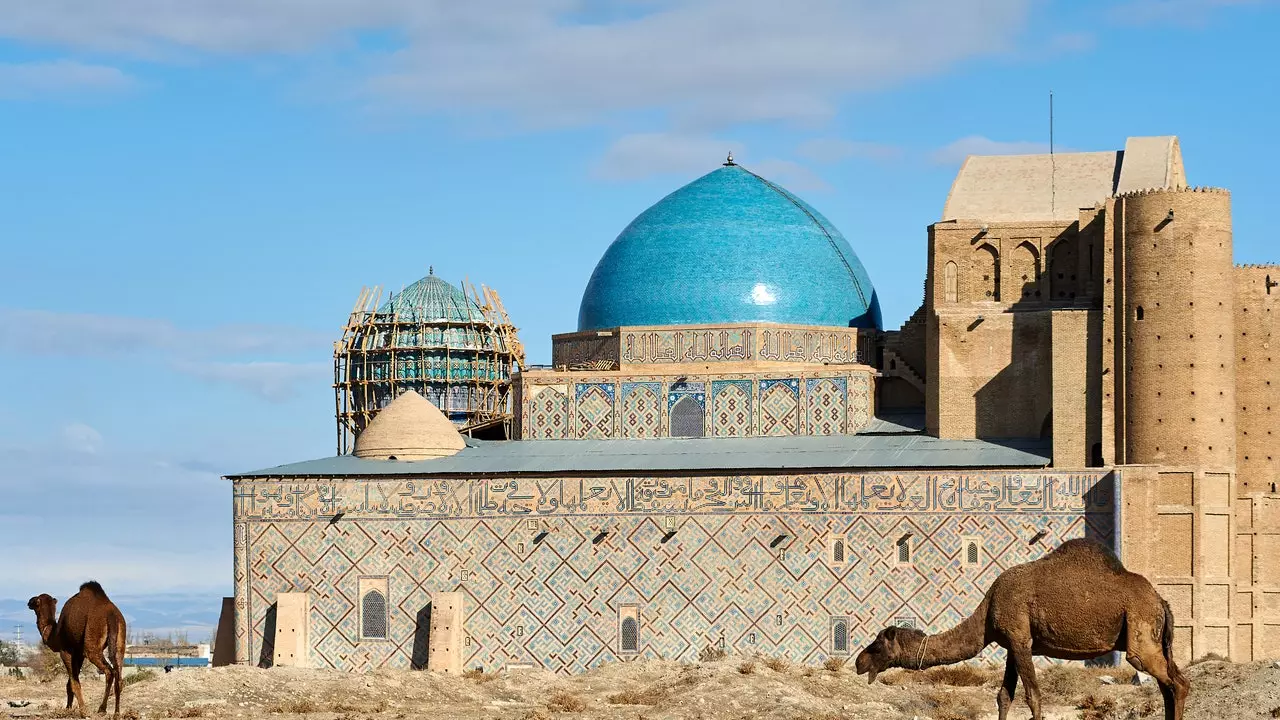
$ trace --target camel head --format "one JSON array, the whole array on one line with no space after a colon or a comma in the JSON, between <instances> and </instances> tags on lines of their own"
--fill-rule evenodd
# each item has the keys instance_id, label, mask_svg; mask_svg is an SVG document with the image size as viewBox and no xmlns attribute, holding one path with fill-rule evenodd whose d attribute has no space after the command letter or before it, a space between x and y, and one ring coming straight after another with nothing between
<instances>
[{"instance_id":1,"label":"camel head","mask_svg":"<svg viewBox=\"0 0 1280 720\"><path fill-rule=\"evenodd\" d=\"M879 673L889 668L913 666L914 655L919 649L925 635L922 631L910 628L891 626L880 631L874 640L855 657L855 669L858 674L868 674L868 684L873 683Z\"/></svg>"},{"instance_id":2,"label":"camel head","mask_svg":"<svg viewBox=\"0 0 1280 720\"><path fill-rule=\"evenodd\" d=\"M41 595L30 598L28 602L28 608L34 611L38 618L44 617L53 618L56 614L57 600L48 594L41 594Z\"/></svg>"}]
</instances>

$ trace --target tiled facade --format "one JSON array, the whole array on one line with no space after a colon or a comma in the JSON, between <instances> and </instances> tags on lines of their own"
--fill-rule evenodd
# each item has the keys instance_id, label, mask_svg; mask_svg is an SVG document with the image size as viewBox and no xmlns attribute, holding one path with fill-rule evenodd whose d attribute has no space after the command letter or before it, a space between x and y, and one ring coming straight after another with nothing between
<instances>
[{"instance_id":1,"label":"tiled facade","mask_svg":"<svg viewBox=\"0 0 1280 720\"><path fill-rule=\"evenodd\" d=\"M310 592L313 663L347 669L423 666L426 659L427 605L432 591L460 591L465 597L464 665L497 669L509 664L530 664L568 673L630 656L692 660L709 644L734 652L760 652L809 663L853 652L885 624L909 621L932 632L945 629L973 611L989 584L1004 568L1038 557L1068 538L1086 536L1113 543L1116 532L1116 474L1103 472L976 472L736 476L454 479L235 480L237 661L262 665L272 654L272 607L278 592ZM373 581L386 588L387 638L363 638L359 592ZM635 652L622 646L624 616L637 620ZM903 542L909 548L906 562L898 555Z\"/></svg>"},{"instance_id":2,"label":"tiled facade","mask_svg":"<svg viewBox=\"0 0 1280 720\"><path fill-rule=\"evenodd\" d=\"M782 370L730 373L671 373L667 375L531 371L517 377L518 410L516 436L521 439L597 439L683 436L740 437L764 435L820 435L855 434L869 424L873 415L872 370L866 366L854 365L836 369ZM693 422L699 430L682 432L672 418Z\"/></svg>"},{"instance_id":3,"label":"tiled facade","mask_svg":"<svg viewBox=\"0 0 1280 720\"><path fill-rule=\"evenodd\" d=\"M622 327L604 331L579 332L556 335L552 338L552 366L557 369L571 369L584 363L606 363L610 369L625 369L629 366L689 363L714 363L747 361L845 364L856 363L871 364L874 351L875 333L866 329L804 326L761 323L693 325L671 327Z\"/></svg>"}]
</instances>

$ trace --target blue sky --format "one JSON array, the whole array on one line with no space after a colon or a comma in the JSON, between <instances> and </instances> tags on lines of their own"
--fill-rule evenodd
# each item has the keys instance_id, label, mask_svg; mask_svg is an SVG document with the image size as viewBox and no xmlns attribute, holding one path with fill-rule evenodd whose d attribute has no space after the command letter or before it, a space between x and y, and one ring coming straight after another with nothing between
<instances>
[{"instance_id":1,"label":"blue sky","mask_svg":"<svg viewBox=\"0 0 1280 720\"><path fill-rule=\"evenodd\" d=\"M1280 261L1266 215L1276 194L1280 149L1273 140L1280 95L1274 52L1280 5L1266 0L1121 0L1117 2L1022 0L681 0L112 0L0 0L0 373L10 379L0 401L0 545L7 549L0 599L48 591L63 599L88 575L146 611L148 593L170 593L144 621L155 626L210 623L231 583L230 489L218 474L333 453L331 344L363 284L398 288L434 269L448 280L469 279L499 289L535 363L549 361L551 333L574 330L581 291L604 248L634 216L675 188L716 167L730 149L743 164L805 197L847 235L878 287L887 327L898 326L921 302L927 225L936 219L965 153L1038 152L1048 143L1047 94L1055 91L1057 148L1114 151L1131 135L1179 134L1190 182L1232 189L1237 262ZM0 605L0 624L25 619L25 608Z\"/></svg>"}]
</instances>

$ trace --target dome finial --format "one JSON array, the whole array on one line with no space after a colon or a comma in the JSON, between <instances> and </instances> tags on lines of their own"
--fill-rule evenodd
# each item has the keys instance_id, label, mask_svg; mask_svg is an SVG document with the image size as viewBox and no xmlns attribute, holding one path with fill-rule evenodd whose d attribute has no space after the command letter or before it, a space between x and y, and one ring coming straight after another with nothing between
<instances>
[{"instance_id":1,"label":"dome finial","mask_svg":"<svg viewBox=\"0 0 1280 720\"><path fill-rule=\"evenodd\" d=\"M434 275L434 268L433 266L429 266L429 275Z\"/></svg>"},{"instance_id":2,"label":"dome finial","mask_svg":"<svg viewBox=\"0 0 1280 720\"><path fill-rule=\"evenodd\" d=\"M734 166L735 164L733 157L732 152L729 152L727 158L726 163L725 161L724 166Z\"/></svg>"}]
</instances>

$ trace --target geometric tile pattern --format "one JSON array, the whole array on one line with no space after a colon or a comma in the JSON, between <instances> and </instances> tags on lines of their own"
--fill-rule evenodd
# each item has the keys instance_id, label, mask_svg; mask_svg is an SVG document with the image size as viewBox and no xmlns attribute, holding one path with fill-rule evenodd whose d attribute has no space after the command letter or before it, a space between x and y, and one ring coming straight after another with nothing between
<instances>
[{"instance_id":1,"label":"geometric tile pattern","mask_svg":"<svg viewBox=\"0 0 1280 720\"><path fill-rule=\"evenodd\" d=\"M608 361L626 365L768 361L842 364L858 363L870 364L874 332L855 328L839 328L751 323L691 325L656 328L621 328L617 334L592 331L557 335L552 337L552 367L572 366L593 361Z\"/></svg>"},{"instance_id":2,"label":"geometric tile pattern","mask_svg":"<svg viewBox=\"0 0 1280 720\"><path fill-rule=\"evenodd\" d=\"M425 666L428 599L433 592L456 591L464 594L463 662L493 670L512 663L529 663L559 672L576 672L622 658L620 617L635 612L639 657L693 660L707 645L722 645L731 652L759 652L815 664L832 654L833 618L846 618L849 648L855 652L888 622L907 617L930 633L948 628L972 612L995 577L1009 566L1037 558L1067 538L1087 536L1112 543L1115 533L1115 473L1038 471L1025 473L976 471L738 477L505 479L487 480L424 478L312 481L236 479L235 486L237 659L256 664L271 664L275 594L288 591L309 591L315 664L353 670ZM386 578L387 640L361 640L359 597L361 578ZM908 531L913 538L911 563L898 565L895 542ZM982 542L978 564L968 564L966 539ZM844 538L844 563L832 562L832 536Z\"/></svg>"},{"instance_id":3,"label":"geometric tile pattern","mask_svg":"<svg viewBox=\"0 0 1280 720\"><path fill-rule=\"evenodd\" d=\"M526 425L530 433L528 437L535 439L562 439L568 436L569 404L567 395L556 387L543 387L531 402Z\"/></svg>"},{"instance_id":4,"label":"geometric tile pattern","mask_svg":"<svg viewBox=\"0 0 1280 720\"><path fill-rule=\"evenodd\" d=\"M648 437L670 436L670 410L679 399L690 395L706 415L704 434L722 436L855 434L867 426L873 417L872 379L867 368L854 367L849 369L812 371L781 377L765 373L710 373L679 379L667 376L625 375L600 376L589 372L575 372L567 398L562 385L543 385L528 377L519 387L518 437L522 439Z\"/></svg>"},{"instance_id":5,"label":"geometric tile pattern","mask_svg":"<svg viewBox=\"0 0 1280 720\"><path fill-rule=\"evenodd\" d=\"M613 398L614 394L612 385L590 385L578 384L577 389L576 415L578 439L603 439L612 437L614 423Z\"/></svg>"},{"instance_id":6,"label":"geometric tile pattern","mask_svg":"<svg viewBox=\"0 0 1280 720\"><path fill-rule=\"evenodd\" d=\"M657 383L624 383L622 388L623 398L621 413L621 424L622 436L628 438L653 438L660 437L662 433L662 402L659 395L662 387Z\"/></svg>"},{"instance_id":7,"label":"geometric tile pattern","mask_svg":"<svg viewBox=\"0 0 1280 720\"><path fill-rule=\"evenodd\" d=\"M843 434L845 430L847 394L844 378L815 378L807 380L806 396L808 412L807 419L808 435L828 435Z\"/></svg>"},{"instance_id":8,"label":"geometric tile pattern","mask_svg":"<svg viewBox=\"0 0 1280 720\"><path fill-rule=\"evenodd\" d=\"M719 437L741 437L751 435L753 426L751 400L752 382L745 380L724 380L712 382L713 399L712 434Z\"/></svg>"},{"instance_id":9,"label":"geometric tile pattern","mask_svg":"<svg viewBox=\"0 0 1280 720\"><path fill-rule=\"evenodd\" d=\"M798 382L793 379L781 380L761 381L760 420L760 434L767 436L793 436L799 434L799 393Z\"/></svg>"}]
</instances>

